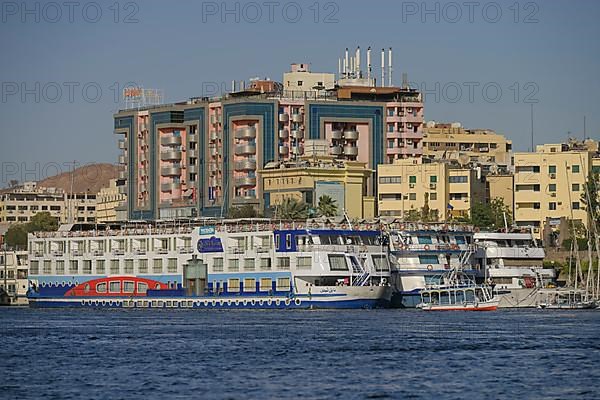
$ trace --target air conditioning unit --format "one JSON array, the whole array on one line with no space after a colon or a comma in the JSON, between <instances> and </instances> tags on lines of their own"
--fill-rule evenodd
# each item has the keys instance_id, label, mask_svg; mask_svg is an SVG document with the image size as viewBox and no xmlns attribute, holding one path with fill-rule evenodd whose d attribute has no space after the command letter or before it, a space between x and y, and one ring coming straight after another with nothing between
<instances>
[{"instance_id":1,"label":"air conditioning unit","mask_svg":"<svg viewBox=\"0 0 600 400\"><path fill-rule=\"evenodd\" d=\"M550 176L551 179L556 179L556 174L555 173L551 173Z\"/></svg>"},{"instance_id":2,"label":"air conditioning unit","mask_svg":"<svg viewBox=\"0 0 600 400\"><path fill-rule=\"evenodd\" d=\"M429 184L431 185L429 186L431 190L435 190L436 188L436 184L432 183L433 184Z\"/></svg>"},{"instance_id":3,"label":"air conditioning unit","mask_svg":"<svg viewBox=\"0 0 600 400\"><path fill-rule=\"evenodd\" d=\"M551 192L553 193L550 193L551 198L552 197L556 197L556 193L555 192Z\"/></svg>"},{"instance_id":4,"label":"air conditioning unit","mask_svg":"<svg viewBox=\"0 0 600 400\"><path fill-rule=\"evenodd\" d=\"M414 189L415 188L415 184L414 183L410 183L409 186L409 188Z\"/></svg>"}]
</instances>

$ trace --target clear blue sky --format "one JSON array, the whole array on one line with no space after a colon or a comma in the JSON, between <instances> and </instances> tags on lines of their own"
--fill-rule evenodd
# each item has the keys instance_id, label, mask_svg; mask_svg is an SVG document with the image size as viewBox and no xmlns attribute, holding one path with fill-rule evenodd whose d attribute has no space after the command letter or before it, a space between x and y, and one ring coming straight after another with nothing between
<instances>
[{"instance_id":1,"label":"clear blue sky","mask_svg":"<svg viewBox=\"0 0 600 400\"><path fill-rule=\"evenodd\" d=\"M0 160L3 166L0 187L6 183L7 163L23 163L20 172L37 169L42 176L47 163L81 162L115 162L118 154L117 139L112 132L112 113L123 105L114 100L115 88L132 81L149 88L163 88L168 103L201 95L207 82L223 83L258 76L279 80L291 62L311 62L313 71L337 71L337 59L345 47L374 47L375 74L379 76L379 48L394 47L394 81L400 84L401 72L407 72L410 81L438 93L427 95L425 114L427 120L460 121L467 127L491 128L513 139L515 150L527 150L530 145L530 100L534 100L536 143L562 141L570 130L573 136L583 136L583 117L587 115L587 135L600 138L600 1L519 1L517 15L513 1L479 2L472 12L459 0L460 10L437 2L425 3L431 13L423 15L423 2L359 1L316 2L320 10L315 23L315 1L276 2L271 23L268 8L260 1L262 16L257 16L256 9L239 2L239 23L234 14L220 15L221 2L157 1L119 2L120 13L116 16L113 2L81 2L72 10L62 5L60 12L42 3L28 2L29 14L19 2L4 2L0 23L0 65L2 88L0 108ZM97 86L103 91L97 102L86 101L95 97ZM39 103L31 92L22 97L24 88L39 93ZM503 92L496 103L486 100L495 98L498 86ZM69 82L77 82L70 100ZM226 1L227 8L235 10L236 2ZM470 100L468 85L476 85ZM295 17L299 5L302 17ZM102 13L98 18L98 4Z\"/></svg>"}]
</instances>

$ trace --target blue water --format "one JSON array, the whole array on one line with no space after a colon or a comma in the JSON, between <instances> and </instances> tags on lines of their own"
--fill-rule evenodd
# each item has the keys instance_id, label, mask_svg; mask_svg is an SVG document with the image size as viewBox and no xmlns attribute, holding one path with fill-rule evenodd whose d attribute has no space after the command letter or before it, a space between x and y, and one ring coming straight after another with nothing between
<instances>
[{"instance_id":1,"label":"blue water","mask_svg":"<svg viewBox=\"0 0 600 400\"><path fill-rule=\"evenodd\" d=\"M600 399L600 311L513 310L484 313L430 313L413 310L297 311L103 310L43 310L2 308L0 312L0 399L246 399L304 398L375 399L466 399L528 398L535 399Z\"/></svg>"}]
</instances>

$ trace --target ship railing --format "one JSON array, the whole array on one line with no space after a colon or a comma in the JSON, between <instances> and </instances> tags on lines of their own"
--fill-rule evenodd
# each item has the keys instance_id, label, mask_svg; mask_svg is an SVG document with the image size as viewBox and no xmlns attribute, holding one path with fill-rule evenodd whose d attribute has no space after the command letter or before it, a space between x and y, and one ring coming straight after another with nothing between
<instances>
[{"instance_id":1,"label":"ship railing","mask_svg":"<svg viewBox=\"0 0 600 400\"><path fill-rule=\"evenodd\" d=\"M191 247L179 247L178 250L179 253L182 254L189 254L193 253L193 248Z\"/></svg>"}]
</instances>

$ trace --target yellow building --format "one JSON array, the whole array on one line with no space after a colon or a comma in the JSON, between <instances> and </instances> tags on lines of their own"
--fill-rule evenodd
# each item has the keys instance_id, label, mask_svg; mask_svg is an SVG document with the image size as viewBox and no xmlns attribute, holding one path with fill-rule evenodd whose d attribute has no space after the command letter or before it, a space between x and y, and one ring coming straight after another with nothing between
<instances>
[{"instance_id":1,"label":"yellow building","mask_svg":"<svg viewBox=\"0 0 600 400\"><path fill-rule=\"evenodd\" d=\"M538 145L535 153L515 153L514 201L515 207L514 219L518 226L534 226L534 232L540 239L547 224L550 229L562 218L579 221L587 227L588 219L582 200L584 193L584 186L591 168L597 163L598 143L593 141L579 142L572 141L566 144L550 144Z\"/></svg>"},{"instance_id":2,"label":"yellow building","mask_svg":"<svg viewBox=\"0 0 600 400\"><path fill-rule=\"evenodd\" d=\"M111 180L108 188L102 188L97 195L96 216L96 220L99 222L111 222L123 220L125 215L121 217L119 214L118 209L122 206L126 199L126 195L121 193L117 184L117 180Z\"/></svg>"},{"instance_id":3,"label":"yellow building","mask_svg":"<svg viewBox=\"0 0 600 400\"><path fill-rule=\"evenodd\" d=\"M26 223L30 221L33 216L39 212L48 212L59 221L63 221L63 214L65 210L65 195L61 190L53 188L38 188L36 182L25 182L22 186L0 195L0 223L5 223L10 225L18 223Z\"/></svg>"},{"instance_id":4,"label":"yellow building","mask_svg":"<svg viewBox=\"0 0 600 400\"><path fill-rule=\"evenodd\" d=\"M402 218L406 218L411 210L421 210L427 204L430 210L437 210L438 221L445 221L452 217L468 216L474 202L485 202L485 185L478 176L477 170L460 167L456 162L442 161L424 162L420 160L396 160L394 164L378 165L378 206L379 214L383 216L396 216Z\"/></svg>"},{"instance_id":5,"label":"yellow building","mask_svg":"<svg viewBox=\"0 0 600 400\"><path fill-rule=\"evenodd\" d=\"M487 193L486 196L488 202L494 199L502 199L503 202L510 211L511 215L514 215L514 174L489 174L485 176Z\"/></svg>"},{"instance_id":6,"label":"yellow building","mask_svg":"<svg viewBox=\"0 0 600 400\"><path fill-rule=\"evenodd\" d=\"M512 142L501 135L496 133L492 130L482 129L465 129L458 123L436 123L430 120L426 125L423 142L423 155L438 159L452 159L464 162L473 162L486 165L497 165L507 167L512 166Z\"/></svg>"},{"instance_id":7,"label":"yellow building","mask_svg":"<svg viewBox=\"0 0 600 400\"><path fill-rule=\"evenodd\" d=\"M334 160L332 156L320 156L316 157L302 156L299 161L281 164L269 163L264 169L259 171L263 184L263 190L268 195L270 207L280 204L285 198L293 198L316 207L319 199L322 195L328 195L336 201L339 216L345 211L350 218L372 218L374 214L374 198L366 196L366 183L373 171L367 168L364 162Z\"/></svg>"}]
</instances>

